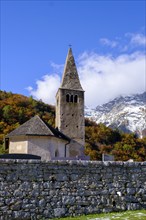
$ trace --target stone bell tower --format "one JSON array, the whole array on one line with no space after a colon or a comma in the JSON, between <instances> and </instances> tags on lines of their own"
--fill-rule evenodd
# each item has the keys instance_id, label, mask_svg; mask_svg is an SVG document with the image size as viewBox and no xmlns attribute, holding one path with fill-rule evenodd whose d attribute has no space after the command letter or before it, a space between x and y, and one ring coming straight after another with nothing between
<instances>
[{"instance_id":1,"label":"stone bell tower","mask_svg":"<svg viewBox=\"0 0 146 220\"><path fill-rule=\"evenodd\" d=\"M60 87L56 95L56 127L63 133L72 139L83 145L84 145L85 137L85 132L84 111L84 92L80 83L80 82L75 62L72 52L72 48L69 48L64 69L61 86Z\"/></svg>"}]
</instances>

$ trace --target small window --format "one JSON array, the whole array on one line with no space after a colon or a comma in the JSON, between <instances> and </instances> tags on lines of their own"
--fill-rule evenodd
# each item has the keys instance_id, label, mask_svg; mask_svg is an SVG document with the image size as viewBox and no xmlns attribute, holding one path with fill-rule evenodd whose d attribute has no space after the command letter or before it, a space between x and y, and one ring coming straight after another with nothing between
<instances>
[{"instance_id":1,"label":"small window","mask_svg":"<svg viewBox=\"0 0 146 220\"><path fill-rule=\"evenodd\" d=\"M74 97L74 102L77 103L78 101L78 96L76 94Z\"/></svg>"},{"instance_id":2,"label":"small window","mask_svg":"<svg viewBox=\"0 0 146 220\"><path fill-rule=\"evenodd\" d=\"M55 157L59 157L59 153L58 148L55 152Z\"/></svg>"},{"instance_id":3,"label":"small window","mask_svg":"<svg viewBox=\"0 0 146 220\"><path fill-rule=\"evenodd\" d=\"M71 101L73 104L73 95L71 95L70 103Z\"/></svg>"},{"instance_id":4,"label":"small window","mask_svg":"<svg viewBox=\"0 0 146 220\"><path fill-rule=\"evenodd\" d=\"M70 95L68 93L66 96L66 102L69 102L70 100Z\"/></svg>"},{"instance_id":5,"label":"small window","mask_svg":"<svg viewBox=\"0 0 146 220\"><path fill-rule=\"evenodd\" d=\"M9 149L9 138L5 138L5 148L6 150Z\"/></svg>"}]
</instances>

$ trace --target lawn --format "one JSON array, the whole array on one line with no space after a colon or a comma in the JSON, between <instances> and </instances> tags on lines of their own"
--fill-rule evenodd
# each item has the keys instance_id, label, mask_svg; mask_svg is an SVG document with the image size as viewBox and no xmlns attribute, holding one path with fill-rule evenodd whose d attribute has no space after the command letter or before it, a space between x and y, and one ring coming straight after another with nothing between
<instances>
[{"instance_id":1,"label":"lawn","mask_svg":"<svg viewBox=\"0 0 146 220\"><path fill-rule=\"evenodd\" d=\"M113 213L99 214L83 216L73 217L60 218L59 220L146 220L146 210L140 210L138 211L133 211L119 212ZM56 220L58 219L54 219L52 220Z\"/></svg>"}]
</instances>

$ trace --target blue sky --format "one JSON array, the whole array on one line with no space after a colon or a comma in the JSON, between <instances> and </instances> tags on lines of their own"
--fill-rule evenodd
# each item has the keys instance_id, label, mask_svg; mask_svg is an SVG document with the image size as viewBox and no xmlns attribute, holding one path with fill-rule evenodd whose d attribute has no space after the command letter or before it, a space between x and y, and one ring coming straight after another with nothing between
<instances>
[{"instance_id":1,"label":"blue sky","mask_svg":"<svg viewBox=\"0 0 146 220\"><path fill-rule=\"evenodd\" d=\"M7 91L23 94L28 96L33 95L36 99L41 99L47 103L54 104L54 99L56 91L60 83L62 72L68 49L68 45L71 43L81 82L86 92L86 105L91 106L95 106L98 104L102 104L119 95L137 93L144 92L145 86L145 34L146 2L141 0L103 1L30 1L21 0L13 1L1 0L1 7L1 67L0 71L1 77L1 89Z\"/></svg>"}]
</instances>

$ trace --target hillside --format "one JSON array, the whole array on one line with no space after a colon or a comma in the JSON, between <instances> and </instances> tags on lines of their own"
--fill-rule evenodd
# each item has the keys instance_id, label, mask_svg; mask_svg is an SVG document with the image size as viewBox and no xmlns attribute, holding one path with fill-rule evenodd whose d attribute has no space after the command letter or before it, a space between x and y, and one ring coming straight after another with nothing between
<instances>
[{"instance_id":1,"label":"hillside","mask_svg":"<svg viewBox=\"0 0 146 220\"><path fill-rule=\"evenodd\" d=\"M0 144L2 145L3 140L4 136L14 129L28 120L32 117L37 114L38 115L45 121L53 126L55 125L55 110L54 106L48 105L44 103L41 101L37 101L32 98L33 97L28 97L18 94L14 94L10 92L0 91L0 119L1 117L0 126Z\"/></svg>"},{"instance_id":2,"label":"hillside","mask_svg":"<svg viewBox=\"0 0 146 220\"><path fill-rule=\"evenodd\" d=\"M146 160L146 138L139 139L135 134L122 133L115 129L110 128L101 123L98 124L86 118L85 123L85 138L86 142L85 147L85 151L86 155L90 155L91 160L101 160L103 153L113 154L115 156L115 160L123 160L125 161L131 158L137 161L142 161ZM0 114L1 118L0 125L0 153L5 153L3 146L3 142L4 136L14 129L28 120L32 117L37 114L47 123L52 124L50 125L55 126L55 110L54 106L48 105L40 101L35 101L32 97L28 97L18 94L14 94L10 92L0 91Z\"/></svg>"}]
</instances>

